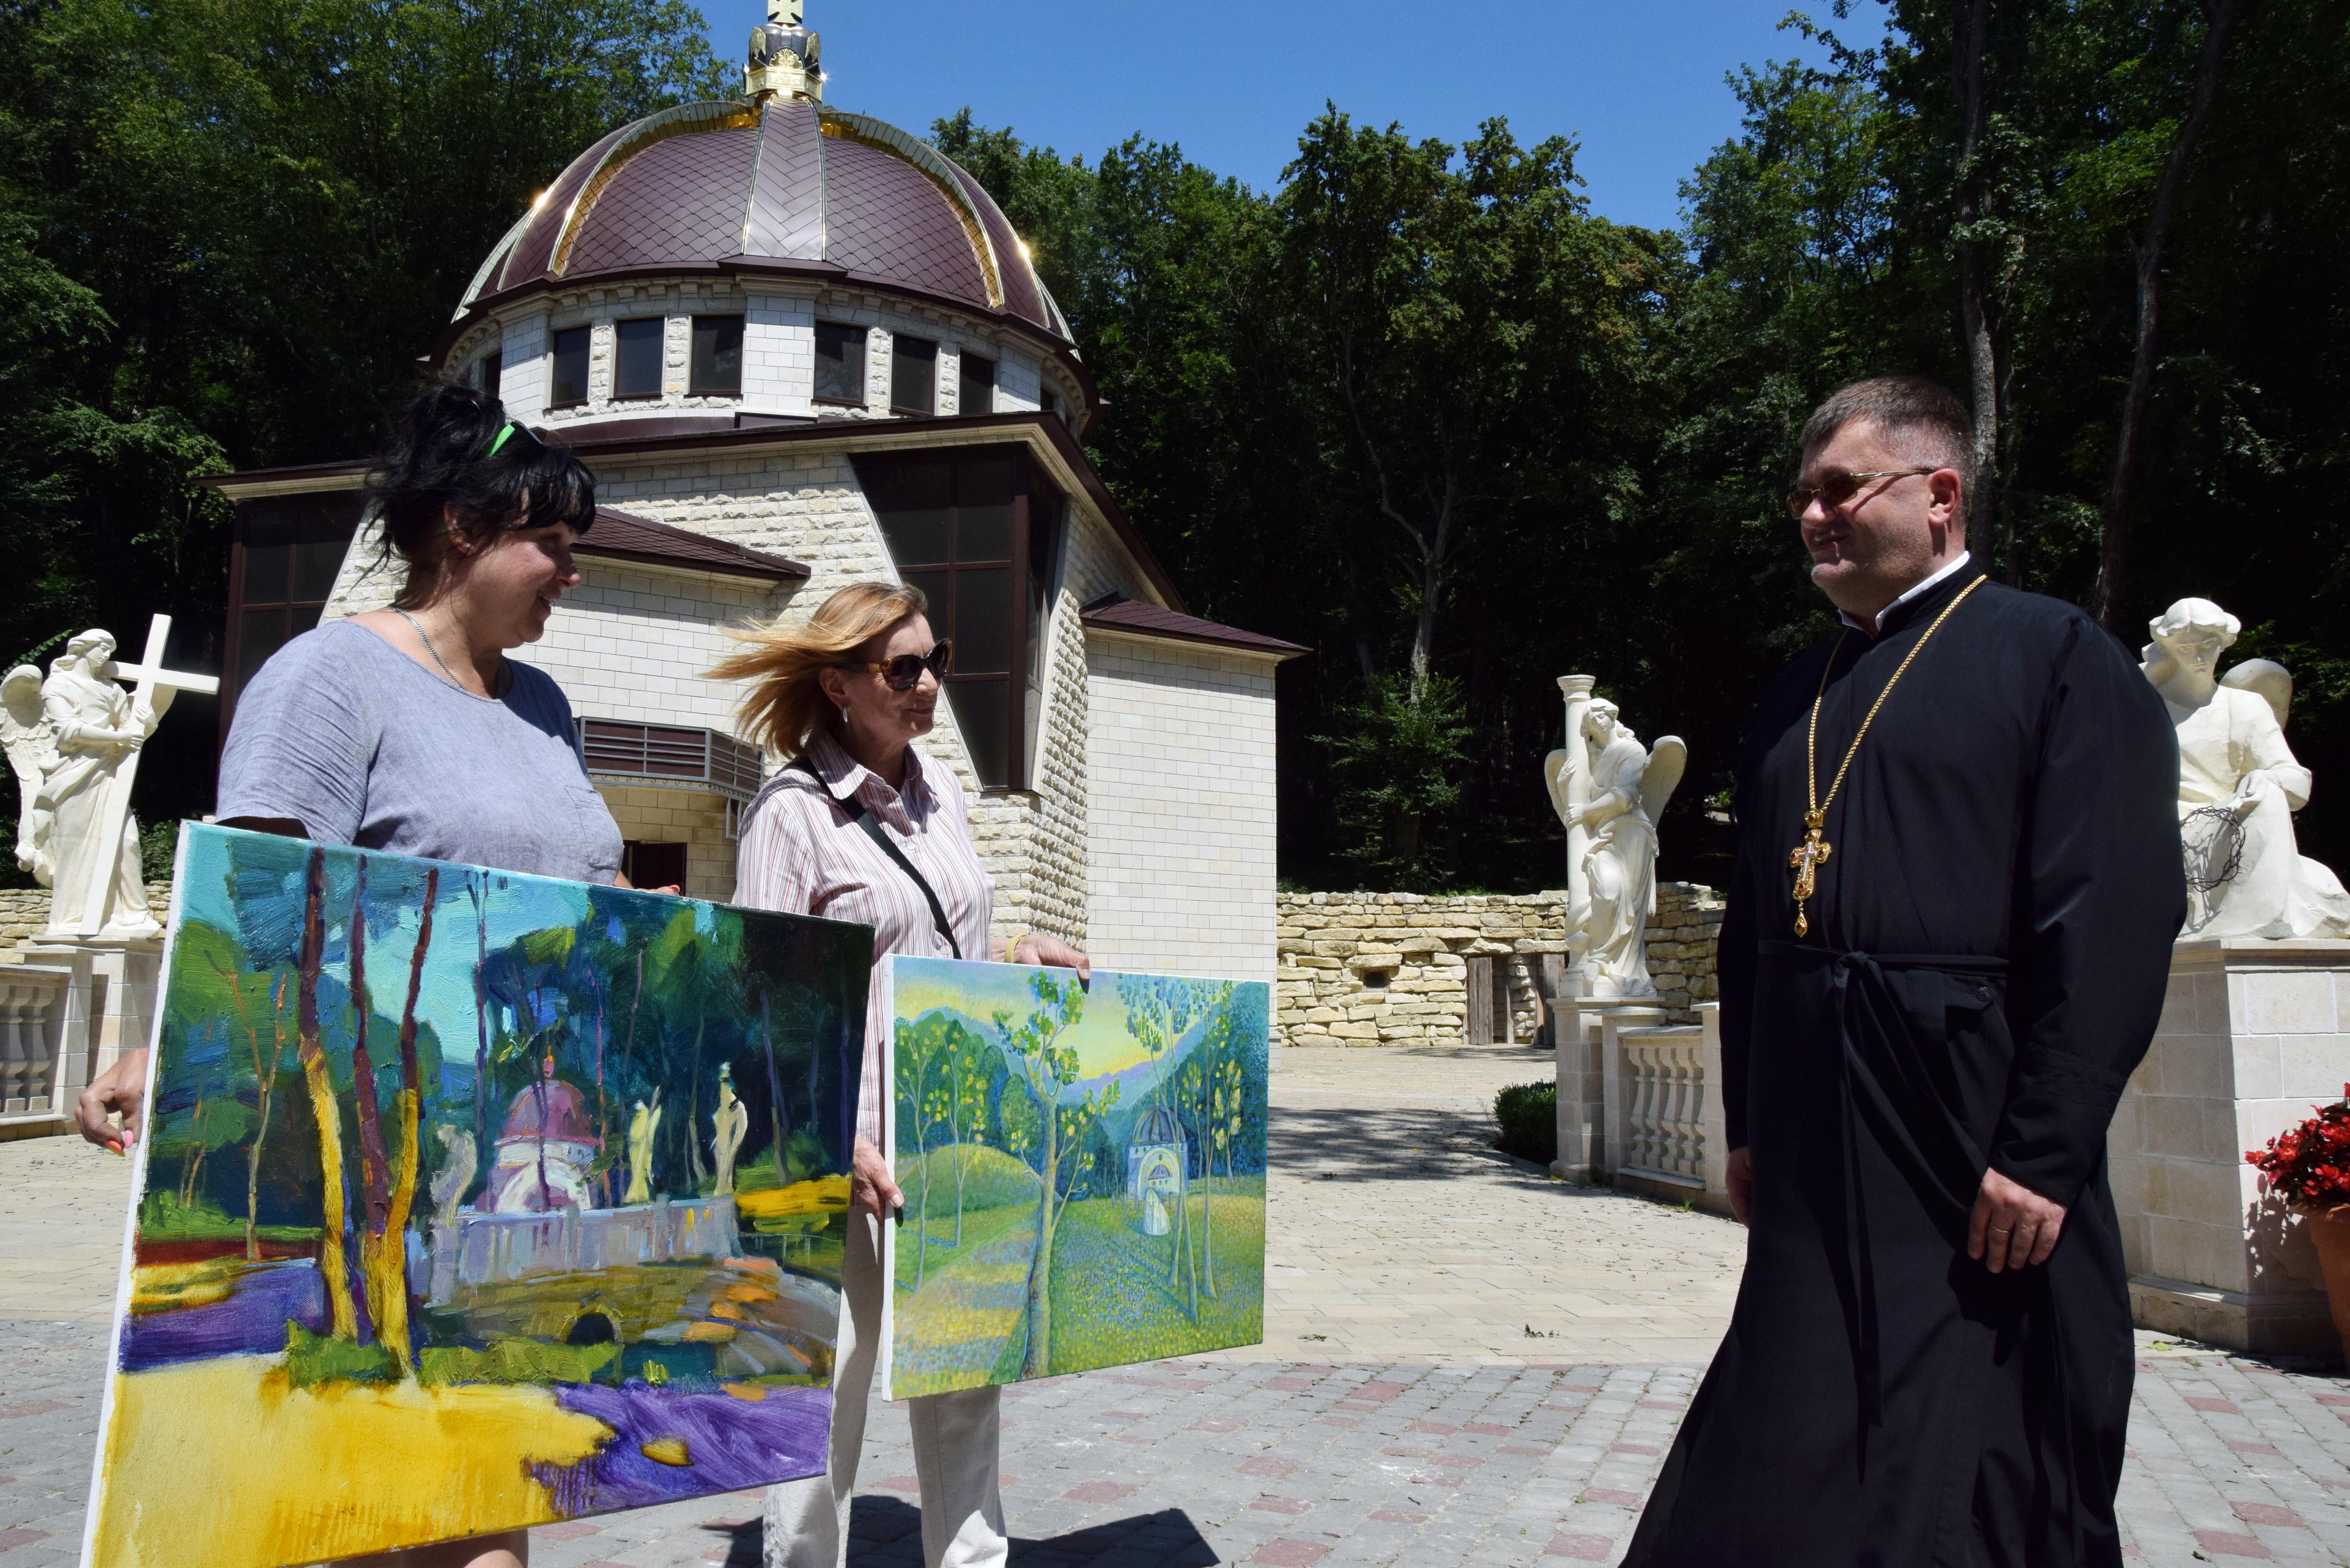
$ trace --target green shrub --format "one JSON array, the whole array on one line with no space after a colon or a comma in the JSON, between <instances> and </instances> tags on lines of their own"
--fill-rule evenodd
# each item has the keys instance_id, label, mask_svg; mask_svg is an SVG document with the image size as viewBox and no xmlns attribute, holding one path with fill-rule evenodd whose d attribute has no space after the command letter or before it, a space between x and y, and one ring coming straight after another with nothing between
<instances>
[{"instance_id":1,"label":"green shrub","mask_svg":"<svg viewBox=\"0 0 2350 1568\"><path fill-rule=\"evenodd\" d=\"M379 1343L361 1345L329 1336L313 1334L290 1319L285 1366L293 1387L301 1388L338 1382L398 1382L400 1369L390 1349Z\"/></svg>"},{"instance_id":2,"label":"green shrub","mask_svg":"<svg viewBox=\"0 0 2350 1568\"><path fill-rule=\"evenodd\" d=\"M1498 1147L1509 1154L1547 1167L1556 1159L1556 1088L1555 1081L1543 1081L1504 1087L1496 1097L1494 1113L1499 1130Z\"/></svg>"}]
</instances>

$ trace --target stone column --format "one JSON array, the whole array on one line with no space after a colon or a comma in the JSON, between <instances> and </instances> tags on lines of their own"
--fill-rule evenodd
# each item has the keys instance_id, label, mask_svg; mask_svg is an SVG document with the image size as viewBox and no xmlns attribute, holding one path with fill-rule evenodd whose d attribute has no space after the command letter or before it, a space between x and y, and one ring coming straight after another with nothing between
<instances>
[{"instance_id":1,"label":"stone column","mask_svg":"<svg viewBox=\"0 0 2350 1568\"><path fill-rule=\"evenodd\" d=\"M1588 675L1568 675L1558 678L1557 683L1564 695L1565 724L1565 746L1568 753L1566 800L1570 819L1566 825L1566 867L1570 933L1575 911L1588 905L1589 888L1583 860L1588 846L1588 831L1570 817L1589 804L1591 786L1589 760L1582 732L1596 679Z\"/></svg>"},{"instance_id":2,"label":"stone column","mask_svg":"<svg viewBox=\"0 0 2350 1568\"><path fill-rule=\"evenodd\" d=\"M2262 1179L2243 1157L2342 1094L2350 1075L2350 941L2229 940L2178 943L2163 1011L2151 1048L2124 1092L2109 1133L2109 1170L2123 1237L2134 1319L2139 1325L2243 1351L2333 1355L2339 1352L2314 1252L2303 1222L2261 1191Z\"/></svg>"}]
</instances>

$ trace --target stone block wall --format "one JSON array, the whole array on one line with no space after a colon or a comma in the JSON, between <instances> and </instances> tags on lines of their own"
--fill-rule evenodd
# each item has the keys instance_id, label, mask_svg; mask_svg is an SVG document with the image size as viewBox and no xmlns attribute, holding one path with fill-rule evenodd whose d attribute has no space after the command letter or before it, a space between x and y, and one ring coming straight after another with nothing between
<instances>
[{"instance_id":1,"label":"stone block wall","mask_svg":"<svg viewBox=\"0 0 2350 1568\"><path fill-rule=\"evenodd\" d=\"M1096 631L1088 637L1088 949L1102 967L1272 981L1276 973L1275 661L1268 658L1195 644Z\"/></svg>"},{"instance_id":2,"label":"stone block wall","mask_svg":"<svg viewBox=\"0 0 2350 1568\"><path fill-rule=\"evenodd\" d=\"M47 888L0 889L0 951L12 950L39 937L48 923L52 895ZM167 918L171 896L172 882L165 880L148 883L148 903L159 923Z\"/></svg>"},{"instance_id":3,"label":"stone block wall","mask_svg":"<svg viewBox=\"0 0 2350 1568\"><path fill-rule=\"evenodd\" d=\"M1277 900L1278 970L1276 1029L1285 1044L1460 1045L1466 1039L1468 958L1491 955L1508 981L1511 1039L1530 1043L1541 1023L1542 957L1565 953L1565 891L1524 895L1437 898L1404 893L1283 893ZM1714 955L1724 903L1712 889L1690 884L1664 883L1646 935L1650 972L1671 1023L1695 1023L1697 1004L1715 1000Z\"/></svg>"}]
</instances>

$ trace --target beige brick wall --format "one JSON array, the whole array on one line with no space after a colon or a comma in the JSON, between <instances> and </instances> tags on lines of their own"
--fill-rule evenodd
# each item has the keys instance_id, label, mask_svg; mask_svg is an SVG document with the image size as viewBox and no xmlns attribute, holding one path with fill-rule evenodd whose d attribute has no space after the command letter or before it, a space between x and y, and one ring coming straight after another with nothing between
<instances>
[{"instance_id":1,"label":"beige brick wall","mask_svg":"<svg viewBox=\"0 0 2350 1568\"><path fill-rule=\"evenodd\" d=\"M723 797L704 791L619 784L600 780L598 787L626 839L655 843L684 843L689 846L687 877L683 890L687 896L724 902L732 899L735 880L735 842L725 834L725 803Z\"/></svg>"},{"instance_id":2,"label":"beige brick wall","mask_svg":"<svg viewBox=\"0 0 2350 1568\"><path fill-rule=\"evenodd\" d=\"M1271 981L1276 974L1275 889L1274 661L1198 645L1096 632L1087 637L1090 957L1105 967Z\"/></svg>"},{"instance_id":3,"label":"beige brick wall","mask_svg":"<svg viewBox=\"0 0 2350 1568\"><path fill-rule=\"evenodd\" d=\"M1565 891L1530 895L1439 898L1400 893L1284 893L1278 898L1277 1030L1292 1044L1460 1044L1466 1039L1468 957L1490 955L1508 976L1512 1038L1530 1041L1540 1022L1538 992L1542 956L1565 950ZM1672 1023L1695 1023L1695 1005L1715 999L1714 955L1723 906L1714 890L1690 884L1663 883L1646 934L1650 972ZM1364 983L1368 970L1390 976L1383 990Z\"/></svg>"}]
</instances>

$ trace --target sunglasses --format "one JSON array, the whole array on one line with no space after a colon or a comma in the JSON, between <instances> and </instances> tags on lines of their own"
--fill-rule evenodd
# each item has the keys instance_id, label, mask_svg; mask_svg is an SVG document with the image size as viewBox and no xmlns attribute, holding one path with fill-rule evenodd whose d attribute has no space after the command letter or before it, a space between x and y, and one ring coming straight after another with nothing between
<instances>
[{"instance_id":1,"label":"sunglasses","mask_svg":"<svg viewBox=\"0 0 2350 1568\"><path fill-rule=\"evenodd\" d=\"M1897 471L1873 471L1851 473L1832 473L1818 486L1796 486L1787 493L1786 502L1790 516L1800 523L1814 498L1819 500L1826 511L1833 513L1850 504L1865 482L1879 479L1922 475L1938 472L1938 466L1927 466Z\"/></svg>"},{"instance_id":2,"label":"sunglasses","mask_svg":"<svg viewBox=\"0 0 2350 1568\"><path fill-rule=\"evenodd\" d=\"M925 655L902 654L885 661L848 662L838 667L845 670L881 673L891 691L905 691L916 687L925 669L942 681L951 670L951 639L941 639Z\"/></svg>"}]
</instances>

